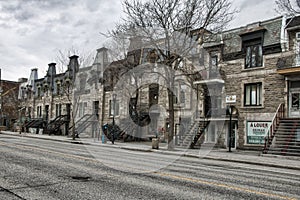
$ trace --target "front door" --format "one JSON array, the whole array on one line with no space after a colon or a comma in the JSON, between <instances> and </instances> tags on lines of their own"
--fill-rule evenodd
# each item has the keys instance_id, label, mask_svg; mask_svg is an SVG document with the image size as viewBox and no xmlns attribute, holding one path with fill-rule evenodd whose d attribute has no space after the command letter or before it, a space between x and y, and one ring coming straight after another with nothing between
<instances>
[{"instance_id":1,"label":"front door","mask_svg":"<svg viewBox=\"0 0 300 200\"><path fill-rule=\"evenodd\" d=\"M290 93L290 117L300 117L300 91L297 92L293 91L291 92Z\"/></svg>"},{"instance_id":2,"label":"front door","mask_svg":"<svg viewBox=\"0 0 300 200\"><path fill-rule=\"evenodd\" d=\"M232 121L231 124L231 149L234 150L236 149L236 141L237 127L237 123L236 121ZM230 128L228 123L228 128L227 143L227 147L229 147L230 143L229 144L230 138Z\"/></svg>"}]
</instances>

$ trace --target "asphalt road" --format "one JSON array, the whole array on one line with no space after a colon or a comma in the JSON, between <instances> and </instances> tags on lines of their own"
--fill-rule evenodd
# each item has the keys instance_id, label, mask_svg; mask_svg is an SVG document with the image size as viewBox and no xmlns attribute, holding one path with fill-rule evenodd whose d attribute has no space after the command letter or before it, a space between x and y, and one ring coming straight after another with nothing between
<instances>
[{"instance_id":1,"label":"asphalt road","mask_svg":"<svg viewBox=\"0 0 300 200\"><path fill-rule=\"evenodd\" d=\"M88 145L75 144L12 136L0 135L0 199L40 199L44 200L51 199L167 199L300 199L300 172L295 170L220 161L167 155L153 152L144 152L132 151L116 148Z\"/></svg>"}]
</instances>

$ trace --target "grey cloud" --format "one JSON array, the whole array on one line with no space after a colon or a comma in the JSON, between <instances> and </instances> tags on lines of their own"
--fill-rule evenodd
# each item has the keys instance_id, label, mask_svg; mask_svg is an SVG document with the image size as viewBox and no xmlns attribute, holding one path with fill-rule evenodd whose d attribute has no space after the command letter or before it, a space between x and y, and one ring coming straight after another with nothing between
<instances>
[{"instance_id":1,"label":"grey cloud","mask_svg":"<svg viewBox=\"0 0 300 200\"><path fill-rule=\"evenodd\" d=\"M1 8L1 12L7 12L9 13L14 12L21 9L21 5L20 2L16 1L4 1L6 2L1 2L2 4Z\"/></svg>"},{"instance_id":2,"label":"grey cloud","mask_svg":"<svg viewBox=\"0 0 300 200\"><path fill-rule=\"evenodd\" d=\"M94 1L96 0L86 0L86 6L89 11L93 12L98 10L99 9L99 5L103 2L106 2L101 0L100 1L98 0ZM111 1L106 1L109 2Z\"/></svg>"},{"instance_id":3,"label":"grey cloud","mask_svg":"<svg viewBox=\"0 0 300 200\"><path fill-rule=\"evenodd\" d=\"M32 7L30 7L27 1L24 1L24 3L21 1L6 1L8 2L3 2L1 5L1 12L8 15L12 17L18 21L24 21L29 20L29 19L34 17L35 15L33 11L32 12Z\"/></svg>"},{"instance_id":4,"label":"grey cloud","mask_svg":"<svg viewBox=\"0 0 300 200\"><path fill-rule=\"evenodd\" d=\"M89 22L88 21L84 19L81 19L77 21L74 23L75 28L76 27L77 27L85 25Z\"/></svg>"},{"instance_id":5,"label":"grey cloud","mask_svg":"<svg viewBox=\"0 0 300 200\"><path fill-rule=\"evenodd\" d=\"M40 0L30 0L32 1L27 1L29 4L29 2L44 10L45 9L55 9L60 8L69 9L67 8L75 4L76 1L72 0Z\"/></svg>"},{"instance_id":6,"label":"grey cloud","mask_svg":"<svg viewBox=\"0 0 300 200\"><path fill-rule=\"evenodd\" d=\"M17 12L16 12L14 16L16 20L21 21L25 21L30 19L34 17L35 15L34 13L28 10L21 10Z\"/></svg>"},{"instance_id":7,"label":"grey cloud","mask_svg":"<svg viewBox=\"0 0 300 200\"><path fill-rule=\"evenodd\" d=\"M250 7L255 7L259 4L263 2L262 0L243 0L243 2L242 2L240 7L242 8L240 9L244 9Z\"/></svg>"},{"instance_id":8,"label":"grey cloud","mask_svg":"<svg viewBox=\"0 0 300 200\"><path fill-rule=\"evenodd\" d=\"M21 36L25 36L29 34L28 33L31 31L27 28L21 28L17 30L17 34Z\"/></svg>"}]
</instances>

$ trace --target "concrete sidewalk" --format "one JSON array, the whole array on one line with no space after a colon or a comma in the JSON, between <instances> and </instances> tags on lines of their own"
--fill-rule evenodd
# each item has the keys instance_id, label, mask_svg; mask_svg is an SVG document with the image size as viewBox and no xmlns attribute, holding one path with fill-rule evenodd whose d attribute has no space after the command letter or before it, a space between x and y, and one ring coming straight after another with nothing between
<instances>
[{"instance_id":1,"label":"concrete sidewalk","mask_svg":"<svg viewBox=\"0 0 300 200\"><path fill-rule=\"evenodd\" d=\"M81 138L74 140L72 138L65 136L53 136L37 134L27 133L22 133L6 131L1 131L0 133L4 135L9 135L21 137L26 137L33 138L56 141L61 142L66 142L79 144L92 145L110 148L117 148L136 151L152 152L157 153L173 155L207 159L224 161L231 162L250 164L272 167L290 169L296 170L300 170L300 157L291 157L263 154L257 151L235 151L229 152L225 149L217 149L205 148L200 150L198 149L187 149L175 147L175 149L171 151L167 149L167 143L159 143L159 149L152 149L151 142L129 142L127 143L117 142L116 141L114 145L109 142L102 144L102 141L97 139Z\"/></svg>"}]
</instances>

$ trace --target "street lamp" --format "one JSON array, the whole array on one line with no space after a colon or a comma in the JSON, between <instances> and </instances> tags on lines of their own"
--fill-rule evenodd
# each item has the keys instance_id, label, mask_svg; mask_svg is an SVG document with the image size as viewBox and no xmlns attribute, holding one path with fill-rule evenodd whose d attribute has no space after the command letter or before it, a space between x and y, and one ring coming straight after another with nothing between
<instances>
[{"instance_id":1,"label":"street lamp","mask_svg":"<svg viewBox=\"0 0 300 200\"><path fill-rule=\"evenodd\" d=\"M229 119L229 152L231 152L232 138L232 115L235 114L236 114L237 110L235 107L236 106L230 105L227 107L228 113L230 118Z\"/></svg>"},{"instance_id":2,"label":"street lamp","mask_svg":"<svg viewBox=\"0 0 300 200\"><path fill-rule=\"evenodd\" d=\"M116 106L116 100L117 94L115 93L112 95L113 99L113 121L112 136L112 144L114 144L114 141L115 137L114 139L115 129L115 120Z\"/></svg>"}]
</instances>

